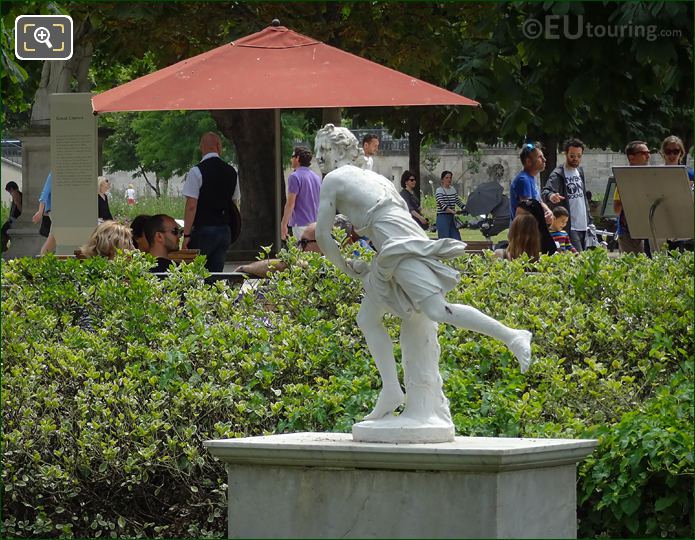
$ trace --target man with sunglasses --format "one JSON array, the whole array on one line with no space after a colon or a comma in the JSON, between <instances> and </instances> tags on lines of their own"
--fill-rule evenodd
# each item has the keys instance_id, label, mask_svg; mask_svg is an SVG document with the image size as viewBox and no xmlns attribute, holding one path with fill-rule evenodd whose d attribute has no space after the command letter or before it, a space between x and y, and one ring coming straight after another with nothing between
<instances>
[{"instance_id":1,"label":"man with sunglasses","mask_svg":"<svg viewBox=\"0 0 695 540\"><path fill-rule=\"evenodd\" d=\"M157 265L149 270L152 272L167 272L173 260L169 259L169 254L179 249L179 241L183 233L183 229L179 227L174 218L165 214L159 214L150 217L145 223L144 228L145 237L149 245L149 253L157 258Z\"/></svg>"},{"instance_id":2,"label":"man with sunglasses","mask_svg":"<svg viewBox=\"0 0 695 540\"><path fill-rule=\"evenodd\" d=\"M540 146L536 143L525 143L520 153L520 160L523 166L523 170L512 180L510 187L510 217L512 220L515 216L517 207L521 200L532 199L538 200L542 206L546 223L551 224L553 217L552 210L542 201L540 195L535 179L536 176L545 169L546 160Z\"/></svg>"},{"instance_id":3,"label":"man with sunglasses","mask_svg":"<svg viewBox=\"0 0 695 540\"><path fill-rule=\"evenodd\" d=\"M618 240L619 249L621 253L645 253L648 249L647 240L635 239L631 237L623 209L618 189L616 188L613 201L614 211L619 215L616 233ZM650 153L646 142L637 140L628 143L625 149L625 152L630 166L644 166L649 165Z\"/></svg>"},{"instance_id":4,"label":"man with sunglasses","mask_svg":"<svg viewBox=\"0 0 695 540\"><path fill-rule=\"evenodd\" d=\"M321 179L315 172L310 169L312 154L308 148L296 146L290 159L294 172L289 175L287 182L287 197L281 224L281 240L287 240L288 225L292 227L293 234L299 241L306 227L315 222L318 208Z\"/></svg>"},{"instance_id":5,"label":"man with sunglasses","mask_svg":"<svg viewBox=\"0 0 695 540\"><path fill-rule=\"evenodd\" d=\"M566 231L574 248L579 252L586 250L586 236L589 226L592 222L585 190L586 186L584 172L580 165L585 145L581 140L573 138L566 141L564 145L565 163L559 166L552 171L545 186L542 191L542 198L544 202L562 206L569 212L569 218L566 225Z\"/></svg>"}]
</instances>

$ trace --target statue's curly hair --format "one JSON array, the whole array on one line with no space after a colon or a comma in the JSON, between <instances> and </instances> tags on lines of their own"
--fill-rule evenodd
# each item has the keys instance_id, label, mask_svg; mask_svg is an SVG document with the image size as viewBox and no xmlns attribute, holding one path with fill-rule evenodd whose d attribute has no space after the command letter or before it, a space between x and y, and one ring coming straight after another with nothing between
<instances>
[{"instance_id":1,"label":"statue's curly hair","mask_svg":"<svg viewBox=\"0 0 695 540\"><path fill-rule=\"evenodd\" d=\"M366 159L364 155L364 150L360 147L356 138L347 128L341 127L337 127L330 123L327 124L317 132L317 139L320 137L325 137L334 145L338 147L343 147L345 155L350 159L355 166L362 167L366 164Z\"/></svg>"}]
</instances>

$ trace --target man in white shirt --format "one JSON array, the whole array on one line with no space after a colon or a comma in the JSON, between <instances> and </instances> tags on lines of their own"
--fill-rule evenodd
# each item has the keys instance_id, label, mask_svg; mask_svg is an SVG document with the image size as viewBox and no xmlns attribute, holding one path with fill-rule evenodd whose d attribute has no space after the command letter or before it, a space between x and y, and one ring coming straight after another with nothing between
<instances>
[{"instance_id":1,"label":"man in white shirt","mask_svg":"<svg viewBox=\"0 0 695 540\"><path fill-rule=\"evenodd\" d=\"M369 170L373 170L373 157L377 154L379 147L379 140L377 136L371 133L363 136L362 144L364 152L367 162L364 168Z\"/></svg>"},{"instance_id":2,"label":"man in white shirt","mask_svg":"<svg viewBox=\"0 0 695 540\"><path fill-rule=\"evenodd\" d=\"M560 204L568 210L570 216L566 228L573 247L578 251L586 250L586 232L592 222L589 206L586 197L586 188L584 172L580 164L585 146L583 142L573 137L564 143L565 163L552 171L541 194L544 202L554 205Z\"/></svg>"},{"instance_id":3,"label":"man in white shirt","mask_svg":"<svg viewBox=\"0 0 695 540\"><path fill-rule=\"evenodd\" d=\"M208 132L201 137L200 148L203 159L188 172L182 192L186 199L186 204L184 212L183 249L191 248L200 250L206 257L206 268L213 273L223 271L227 251L231 243L231 230L240 225L236 222L239 218L238 208L240 203L240 194L237 171L220 158L221 148L221 139L216 133Z\"/></svg>"}]
</instances>

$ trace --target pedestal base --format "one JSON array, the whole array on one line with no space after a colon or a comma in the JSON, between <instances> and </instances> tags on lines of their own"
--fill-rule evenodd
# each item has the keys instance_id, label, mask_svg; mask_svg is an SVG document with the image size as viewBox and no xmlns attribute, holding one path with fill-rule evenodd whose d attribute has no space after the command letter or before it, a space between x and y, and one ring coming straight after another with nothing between
<instances>
[{"instance_id":1,"label":"pedestal base","mask_svg":"<svg viewBox=\"0 0 695 540\"><path fill-rule=\"evenodd\" d=\"M7 231L10 238L10 245L8 250L2 254L3 260L25 257L33 257L38 255L46 239L38 233L39 225L32 225L24 228L20 224L16 224Z\"/></svg>"},{"instance_id":2,"label":"pedestal base","mask_svg":"<svg viewBox=\"0 0 695 540\"><path fill-rule=\"evenodd\" d=\"M390 443L435 443L452 442L455 438L455 431L452 423L434 419L424 423L408 418L403 415L396 416L390 415L389 417L376 420L363 421L353 425L352 432L354 441L361 442Z\"/></svg>"},{"instance_id":3,"label":"pedestal base","mask_svg":"<svg viewBox=\"0 0 695 540\"><path fill-rule=\"evenodd\" d=\"M382 444L353 442L349 434L299 433L295 434L210 441L204 443L211 453L226 463L229 489L229 538L576 538L576 463L588 455L597 444L592 440L559 440L456 437L454 442L434 444Z\"/></svg>"}]
</instances>

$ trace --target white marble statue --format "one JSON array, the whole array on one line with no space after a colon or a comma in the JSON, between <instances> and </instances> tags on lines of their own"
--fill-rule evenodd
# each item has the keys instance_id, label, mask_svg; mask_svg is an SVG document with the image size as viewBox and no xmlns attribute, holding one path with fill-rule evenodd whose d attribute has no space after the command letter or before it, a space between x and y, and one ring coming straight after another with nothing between
<instances>
[{"instance_id":1,"label":"white marble statue","mask_svg":"<svg viewBox=\"0 0 695 540\"><path fill-rule=\"evenodd\" d=\"M460 256L464 251L465 243L451 239L431 240L412 218L404 201L390 181L377 173L361 168L364 160L356 139L348 129L328 124L316 134L315 159L325 176L322 184L316 230L316 239L323 253L343 272L362 281L365 294L357 319L382 379L383 385L374 410L352 429L355 440L377 442L441 442L454 440L454 429L438 368L439 348L437 337L437 323L447 323L494 337L505 343L517 358L523 373L531 363L531 332L509 328L472 307L447 302L444 295L456 285L460 274L439 260ZM331 234L335 213L345 214L352 222L357 233L370 239L378 251L370 265L359 259L345 260ZM406 395L402 390L398 378L391 339L383 326L383 315L388 312L402 318L400 338ZM406 403L401 415L394 415L394 410Z\"/></svg>"}]
</instances>

